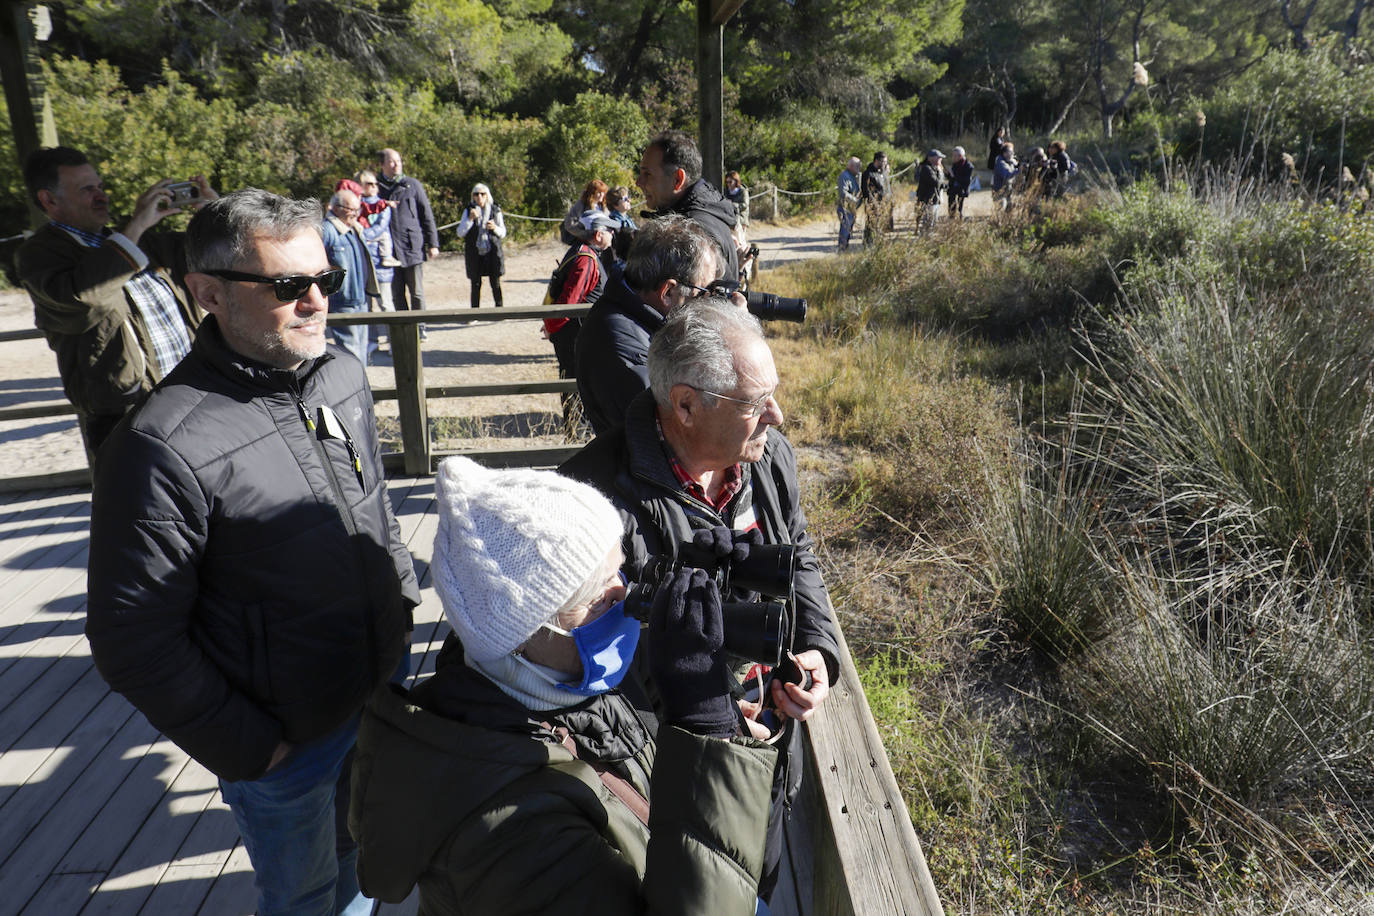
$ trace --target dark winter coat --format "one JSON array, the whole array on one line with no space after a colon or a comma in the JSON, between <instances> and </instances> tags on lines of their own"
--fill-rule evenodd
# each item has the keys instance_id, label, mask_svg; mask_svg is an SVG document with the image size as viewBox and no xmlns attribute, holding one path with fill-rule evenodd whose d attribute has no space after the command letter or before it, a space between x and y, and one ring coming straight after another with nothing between
<instances>
[{"instance_id":1,"label":"dark winter coat","mask_svg":"<svg viewBox=\"0 0 1374 916\"><path fill-rule=\"evenodd\" d=\"M631 402L623 427L599 436L561 466L559 472L597 487L617 508L625 524L625 572L634 581L652 557L675 554L677 545L689 539L696 528L727 524L714 509L688 495L673 474L658 433L653 395L647 389ZM774 428L769 428L763 458L745 466L752 487L753 505L766 544L792 544L796 550L795 598L797 619L794 653L815 648L824 653L833 686L838 675L838 642L833 611L807 527L797 480L795 456L788 440Z\"/></svg>"},{"instance_id":2,"label":"dark winter coat","mask_svg":"<svg viewBox=\"0 0 1374 916\"><path fill-rule=\"evenodd\" d=\"M660 726L656 746L648 724L619 691L594 697L565 710L532 713L462 662L461 646L451 637L440 656L435 675L408 695L390 686L377 690L363 717L352 779L350 827L359 844L358 875L365 894L397 903L418 883L421 914L543 914L615 916L634 914L753 914L776 750L749 739L715 740ZM628 781L651 802L647 827L603 783L592 763ZM560 740L564 729L576 749L576 757Z\"/></svg>"},{"instance_id":3,"label":"dark winter coat","mask_svg":"<svg viewBox=\"0 0 1374 916\"><path fill-rule=\"evenodd\" d=\"M465 273L469 280L476 280L482 277L499 277L504 275L504 256L502 239L493 232L488 234L489 244L488 250L485 254L478 252L477 241L479 227L472 222L464 238ZM501 216L502 212L498 204L491 203L489 218L498 222L502 222Z\"/></svg>"},{"instance_id":4,"label":"dark winter coat","mask_svg":"<svg viewBox=\"0 0 1374 916\"><path fill-rule=\"evenodd\" d=\"M626 284L621 271L612 271L600 298L585 317L578 336L576 359L578 389L586 417L597 435L608 433L623 423L627 407L636 396L649 388L647 358L651 335L665 323L665 315L646 303Z\"/></svg>"},{"instance_id":5,"label":"dark winter coat","mask_svg":"<svg viewBox=\"0 0 1374 916\"><path fill-rule=\"evenodd\" d=\"M418 180L404 175L394 180L378 174L380 196L396 202L390 225L393 243L393 255L406 268L424 262L428 249L439 247L436 221L424 187Z\"/></svg>"},{"instance_id":6,"label":"dark winter coat","mask_svg":"<svg viewBox=\"0 0 1374 916\"><path fill-rule=\"evenodd\" d=\"M191 352L106 443L94 490L89 555L87 633L96 667L112 688L128 697L153 725L215 774L229 781L261 777L278 742L300 743L324 736L358 713L371 691L395 670L404 650L410 608L419 603L417 583L385 486L369 385L359 362L326 354L294 371L269 368L230 351L211 316L202 324ZM328 437L318 409L329 405L352 440Z\"/></svg>"},{"instance_id":7,"label":"dark winter coat","mask_svg":"<svg viewBox=\"0 0 1374 916\"><path fill-rule=\"evenodd\" d=\"M646 218L660 217L670 213L676 213L691 218L703 226L716 242L725 266L722 276L726 279L737 280L739 275L738 256L732 233L736 219L735 206L713 186L704 179L700 179L689 187L677 202L662 210L643 213Z\"/></svg>"}]
</instances>

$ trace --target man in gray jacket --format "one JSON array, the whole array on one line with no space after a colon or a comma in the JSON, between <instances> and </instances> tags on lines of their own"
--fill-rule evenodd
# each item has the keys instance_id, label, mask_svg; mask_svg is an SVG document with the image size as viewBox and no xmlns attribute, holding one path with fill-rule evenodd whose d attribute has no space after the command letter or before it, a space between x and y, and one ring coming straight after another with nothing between
<instances>
[{"instance_id":1,"label":"man in gray jacket","mask_svg":"<svg viewBox=\"0 0 1374 916\"><path fill-rule=\"evenodd\" d=\"M386 491L369 387L361 363L326 347L326 296L340 289L344 271L329 265L321 238L319 205L251 189L230 194L201 209L187 230L188 286L207 313L191 352L107 441L93 496L86 631L99 673L166 735L218 776L255 870L259 914L368 912L358 891L350 840L336 833L336 785L354 742L364 701L405 659L410 609L420 602L416 579Z\"/></svg>"}]
</instances>

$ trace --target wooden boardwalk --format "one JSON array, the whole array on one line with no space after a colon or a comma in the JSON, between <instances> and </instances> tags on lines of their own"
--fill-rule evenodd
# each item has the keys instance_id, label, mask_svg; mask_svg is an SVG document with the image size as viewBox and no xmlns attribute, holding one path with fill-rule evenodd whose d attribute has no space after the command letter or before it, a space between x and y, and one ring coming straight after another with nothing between
<instances>
[{"instance_id":1,"label":"wooden boardwalk","mask_svg":"<svg viewBox=\"0 0 1374 916\"><path fill-rule=\"evenodd\" d=\"M63 916L70 914L247 914L256 903L251 869L231 814L220 798L214 776L154 730L121 696L111 693L94 668L83 633L90 494L83 490L52 490L0 495L0 914ZM424 600L417 610L411 670L425 676L448 629L428 571L436 523L433 479L394 479L389 486L403 535L414 557ZM413 900L379 909L389 916L414 912Z\"/></svg>"}]
</instances>

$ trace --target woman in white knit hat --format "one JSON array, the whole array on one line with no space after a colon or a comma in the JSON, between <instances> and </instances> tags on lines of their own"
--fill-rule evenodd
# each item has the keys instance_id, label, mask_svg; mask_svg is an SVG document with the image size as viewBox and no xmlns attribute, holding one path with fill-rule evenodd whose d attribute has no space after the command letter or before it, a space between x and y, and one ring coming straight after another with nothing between
<instances>
[{"instance_id":1,"label":"woman in white knit hat","mask_svg":"<svg viewBox=\"0 0 1374 916\"><path fill-rule=\"evenodd\" d=\"M440 518L431 572L453 632L437 660L435 674L408 693L396 686L379 689L364 715L354 767L350 827L359 844L358 876L366 894L397 903L419 884L421 913L754 914L776 751L737 733L737 716L726 685L720 598L705 573L684 569L658 590L642 654L661 695L663 724L659 724L630 668L641 625L624 614L620 517L596 490L548 471L488 470L464 458L449 458L436 476Z\"/></svg>"}]
</instances>

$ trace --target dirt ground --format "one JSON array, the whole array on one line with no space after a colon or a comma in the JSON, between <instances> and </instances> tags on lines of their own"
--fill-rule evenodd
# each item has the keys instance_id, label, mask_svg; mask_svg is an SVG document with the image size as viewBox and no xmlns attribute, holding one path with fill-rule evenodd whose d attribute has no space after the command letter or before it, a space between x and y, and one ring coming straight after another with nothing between
<instances>
[{"instance_id":1,"label":"dirt ground","mask_svg":"<svg viewBox=\"0 0 1374 916\"><path fill-rule=\"evenodd\" d=\"M554 379L558 374L551 346L541 335L541 323L533 320L503 320L444 326L432 324L422 350L427 386ZM500 437L513 436L561 442L561 408L555 395L532 395L515 397L454 399L430 402L430 416L436 444L445 447L498 447ZM0 422L0 477L25 476L84 468L85 458L74 416ZM3 362L0 372L0 408L64 402L54 358L44 340L0 342ZM789 227L755 222L750 240L760 246L762 277L755 287L767 291L766 271L789 261L833 255L838 223L832 218ZM541 304L548 278L566 247L554 240L508 247L503 289L507 306ZM425 267L426 301L431 308L466 308L470 291L460 252L446 252ZM33 329L33 306L23 289L0 291L0 331ZM392 387L395 379L388 355L383 351L368 370L373 387ZM965 208L970 217L986 216L991 210L987 192L975 192ZM395 417L395 401L378 404L384 435L393 425L384 418ZM855 231L855 244L861 243L862 216ZM483 285L483 307L491 304L489 290ZM904 223L899 209L898 228Z\"/></svg>"}]
</instances>

